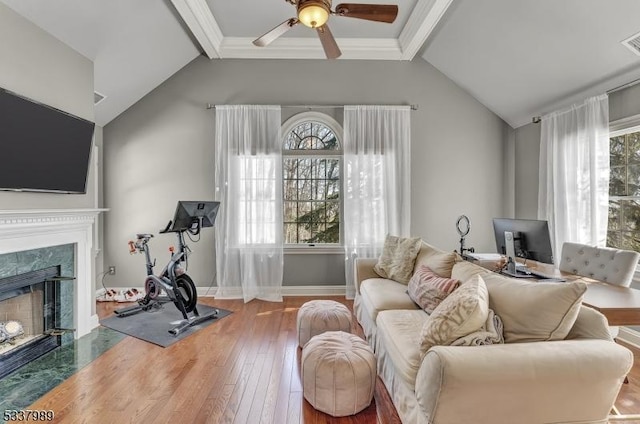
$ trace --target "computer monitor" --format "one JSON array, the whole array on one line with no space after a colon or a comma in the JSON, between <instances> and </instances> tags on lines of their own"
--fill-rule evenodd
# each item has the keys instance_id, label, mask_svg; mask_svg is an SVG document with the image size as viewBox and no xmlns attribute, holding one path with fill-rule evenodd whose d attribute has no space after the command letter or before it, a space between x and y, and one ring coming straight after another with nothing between
<instances>
[{"instance_id":1,"label":"computer monitor","mask_svg":"<svg viewBox=\"0 0 640 424\"><path fill-rule=\"evenodd\" d=\"M553 257L548 222L543 220L514 219L500 218L494 218L493 222L497 251L502 254L507 254L511 244L505 240L505 232L510 232L513 236L513 243L515 256L544 263L553 264Z\"/></svg>"},{"instance_id":2,"label":"computer monitor","mask_svg":"<svg viewBox=\"0 0 640 424\"><path fill-rule=\"evenodd\" d=\"M179 201L177 205L172 224L171 231L185 231L183 230L197 231L201 228L213 226L216 218L220 203L216 201Z\"/></svg>"}]
</instances>

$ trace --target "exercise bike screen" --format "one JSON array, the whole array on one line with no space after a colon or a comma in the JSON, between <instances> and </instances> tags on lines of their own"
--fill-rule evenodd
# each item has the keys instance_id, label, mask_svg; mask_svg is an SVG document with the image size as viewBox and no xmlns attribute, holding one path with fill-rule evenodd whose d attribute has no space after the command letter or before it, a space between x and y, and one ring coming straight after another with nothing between
<instances>
[{"instance_id":1,"label":"exercise bike screen","mask_svg":"<svg viewBox=\"0 0 640 424\"><path fill-rule=\"evenodd\" d=\"M191 228L194 222L200 222L200 227L212 227L214 224L220 204L220 202L214 201L179 201L175 213L172 227L174 231L179 230L185 230Z\"/></svg>"}]
</instances>

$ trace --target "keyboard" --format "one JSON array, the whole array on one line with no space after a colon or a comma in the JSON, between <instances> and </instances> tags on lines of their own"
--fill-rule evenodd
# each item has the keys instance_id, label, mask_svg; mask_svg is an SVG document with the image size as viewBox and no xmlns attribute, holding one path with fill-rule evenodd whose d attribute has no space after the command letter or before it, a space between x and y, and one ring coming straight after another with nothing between
<instances>
[{"instance_id":1,"label":"keyboard","mask_svg":"<svg viewBox=\"0 0 640 424\"><path fill-rule=\"evenodd\" d=\"M548 282L562 282L566 281L564 278L556 276L550 275L545 274L541 272L533 270L530 270L530 274L536 277L540 280L548 280Z\"/></svg>"},{"instance_id":2,"label":"keyboard","mask_svg":"<svg viewBox=\"0 0 640 424\"><path fill-rule=\"evenodd\" d=\"M540 282L563 282L567 281L564 278L545 274L541 272L531 269L525 266L519 265L515 273L512 273L505 270L502 271L503 274L516 278L536 278Z\"/></svg>"}]
</instances>

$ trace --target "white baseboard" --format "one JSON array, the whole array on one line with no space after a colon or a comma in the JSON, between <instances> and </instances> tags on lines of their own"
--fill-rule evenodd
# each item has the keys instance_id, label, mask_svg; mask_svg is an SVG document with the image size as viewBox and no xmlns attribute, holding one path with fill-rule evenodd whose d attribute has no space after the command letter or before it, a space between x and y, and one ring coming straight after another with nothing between
<instances>
[{"instance_id":1,"label":"white baseboard","mask_svg":"<svg viewBox=\"0 0 640 424\"><path fill-rule=\"evenodd\" d=\"M640 332L631 329L627 327L620 327L618 335L616 338L627 343L632 345L635 347L640 349Z\"/></svg>"},{"instance_id":2,"label":"white baseboard","mask_svg":"<svg viewBox=\"0 0 640 424\"><path fill-rule=\"evenodd\" d=\"M285 296L346 296L346 285L315 285L313 286L282 286L282 294Z\"/></svg>"},{"instance_id":3,"label":"white baseboard","mask_svg":"<svg viewBox=\"0 0 640 424\"><path fill-rule=\"evenodd\" d=\"M312 286L282 286L282 296L346 296L346 286L342 285L314 285ZM218 287L197 287L198 297L214 297ZM227 290L227 294L229 294L223 298L242 298L242 293L240 289ZM96 290L96 297L104 294L105 290L102 288ZM131 288L136 288L139 292L144 292L144 288L140 287L126 287L126 289ZM117 292L124 289L124 287L110 287Z\"/></svg>"},{"instance_id":4,"label":"white baseboard","mask_svg":"<svg viewBox=\"0 0 640 424\"><path fill-rule=\"evenodd\" d=\"M283 286L280 293L284 296L346 296L346 287L343 285L314 285L312 286ZM224 296L215 296L220 299L235 299L242 298L242 290L239 288L226 288ZM217 288L212 289L206 297L215 295ZM201 290L209 290L209 288L203 289L199 288L198 293L200 296Z\"/></svg>"},{"instance_id":5,"label":"white baseboard","mask_svg":"<svg viewBox=\"0 0 640 424\"><path fill-rule=\"evenodd\" d=\"M214 297L215 294L217 290L217 286L213 286L211 287L196 287L198 297Z\"/></svg>"}]
</instances>

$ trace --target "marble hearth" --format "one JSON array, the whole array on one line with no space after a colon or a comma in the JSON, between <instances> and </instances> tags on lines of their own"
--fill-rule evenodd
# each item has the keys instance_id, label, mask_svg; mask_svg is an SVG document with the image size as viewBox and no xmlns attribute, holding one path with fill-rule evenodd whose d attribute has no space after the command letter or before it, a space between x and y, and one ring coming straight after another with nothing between
<instances>
[{"instance_id":1,"label":"marble hearth","mask_svg":"<svg viewBox=\"0 0 640 424\"><path fill-rule=\"evenodd\" d=\"M95 220L103 209L75 209L73 210L8 210L0 211L0 274L5 277L22 273L51 265L63 265L63 274L69 273L76 277L66 298L73 306L68 310L73 313L69 319L75 329L74 336L77 339L89 333L99 325L98 318L95 312L95 290L94 286L95 276Z\"/></svg>"}]
</instances>

